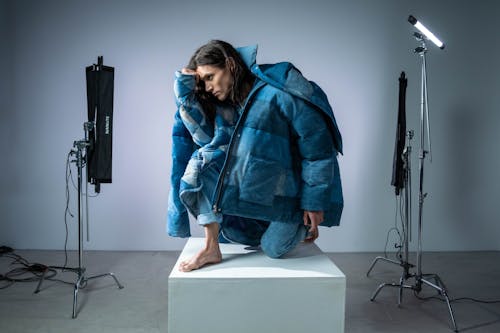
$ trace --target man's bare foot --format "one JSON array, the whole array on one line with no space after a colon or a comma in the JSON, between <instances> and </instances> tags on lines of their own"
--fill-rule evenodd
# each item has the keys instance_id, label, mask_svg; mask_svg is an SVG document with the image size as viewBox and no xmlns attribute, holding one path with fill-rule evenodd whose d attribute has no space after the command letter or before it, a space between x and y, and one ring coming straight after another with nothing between
<instances>
[{"instance_id":1,"label":"man's bare foot","mask_svg":"<svg viewBox=\"0 0 500 333\"><path fill-rule=\"evenodd\" d=\"M198 269L208 264L213 264L218 263L222 261L222 255L219 246L215 246L217 247L205 248L198 253L190 259L185 261L181 262L179 268L180 271L187 272Z\"/></svg>"}]
</instances>

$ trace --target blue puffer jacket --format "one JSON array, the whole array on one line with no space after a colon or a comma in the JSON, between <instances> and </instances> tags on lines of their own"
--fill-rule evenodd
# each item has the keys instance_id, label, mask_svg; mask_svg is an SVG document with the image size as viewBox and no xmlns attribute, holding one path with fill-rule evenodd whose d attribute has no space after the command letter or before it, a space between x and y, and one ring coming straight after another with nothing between
<instances>
[{"instance_id":1,"label":"blue puffer jacket","mask_svg":"<svg viewBox=\"0 0 500 333\"><path fill-rule=\"evenodd\" d=\"M324 211L326 220L320 225L331 226L339 224L343 206L343 198L337 156L338 152L342 153L342 140L332 110L324 93L316 84L305 79L291 63L281 63L273 65L259 65L255 64L256 46L238 49L243 59L257 78L241 114L230 142L226 159L213 196L214 210L225 215L233 215L268 221L278 221L288 223L302 223L303 210ZM178 198L178 179L182 176L193 146L188 137L189 133L176 121L173 134L173 154L172 189L170 193L168 231L170 235L183 237L190 236L187 215Z\"/></svg>"},{"instance_id":2,"label":"blue puffer jacket","mask_svg":"<svg viewBox=\"0 0 500 333\"><path fill-rule=\"evenodd\" d=\"M177 108L184 126L189 132L193 141L199 148L194 151L186 167L180 182L179 195L182 203L193 216L199 216L200 212L199 192L203 192L206 197L211 198L214 192L219 173L225 160L227 147L232 136L237 118L237 113L232 106L220 104L216 106L213 120L209 119L205 114L204 110L195 93L196 80L194 75L183 74L176 71L175 91ZM206 168L212 168L210 172Z\"/></svg>"}]
</instances>

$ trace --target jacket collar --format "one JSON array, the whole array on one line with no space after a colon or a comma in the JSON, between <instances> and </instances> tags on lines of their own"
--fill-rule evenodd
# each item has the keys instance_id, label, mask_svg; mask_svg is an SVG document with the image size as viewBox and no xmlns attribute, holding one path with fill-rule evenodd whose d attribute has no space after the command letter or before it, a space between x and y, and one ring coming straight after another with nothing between
<instances>
[{"instance_id":1,"label":"jacket collar","mask_svg":"<svg viewBox=\"0 0 500 333\"><path fill-rule=\"evenodd\" d=\"M236 49L242 59L246 65L249 69L256 63L256 57L258 45L252 45L248 46L245 46L237 48Z\"/></svg>"}]
</instances>

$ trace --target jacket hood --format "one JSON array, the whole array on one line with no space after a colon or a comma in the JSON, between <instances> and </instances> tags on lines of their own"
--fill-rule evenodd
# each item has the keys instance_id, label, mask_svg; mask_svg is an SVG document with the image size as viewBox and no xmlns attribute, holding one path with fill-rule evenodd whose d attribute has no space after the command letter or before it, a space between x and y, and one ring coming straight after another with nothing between
<instances>
[{"instance_id":1,"label":"jacket hood","mask_svg":"<svg viewBox=\"0 0 500 333\"><path fill-rule=\"evenodd\" d=\"M317 84L312 81L308 81L294 65L288 62L282 62L275 64L266 64L260 65L256 64L257 45L241 47L236 49L244 62L249 68L253 74L263 81L281 90L303 99L312 104L318 109L324 113L330 121L329 123L333 138L335 147L338 152L343 153L342 146L342 138L331 106L325 93Z\"/></svg>"},{"instance_id":2,"label":"jacket hood","mask_svg":"<svg viewBox=\"0 0 500 333\"><path fill-rule=\"evenodd\" d=\"M256 57L258 46L259 45L249 45L251 46L237 47L236 50L248 68L251 69L252 67L256 62Z\"/></svg>"}]
</instances>

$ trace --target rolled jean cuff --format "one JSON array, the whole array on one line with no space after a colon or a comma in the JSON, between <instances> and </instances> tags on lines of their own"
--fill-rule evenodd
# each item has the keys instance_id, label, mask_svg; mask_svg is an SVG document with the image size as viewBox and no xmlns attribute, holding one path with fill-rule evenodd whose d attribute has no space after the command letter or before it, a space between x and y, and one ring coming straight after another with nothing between
<instances>
[{"instance_id":1,"label":"rolled jean cuff","mask_svg":"<svg viewBox=\"0 0 500 333\"><path fill-rule=\"evenodd\" d=\"M221 222L222 224L222 214L218 214L211 212L209 213L199 214L197 217L197 221L199 225L205 225L210 224L215 222L220 224Z\"/></svg>"}]
</instances>

